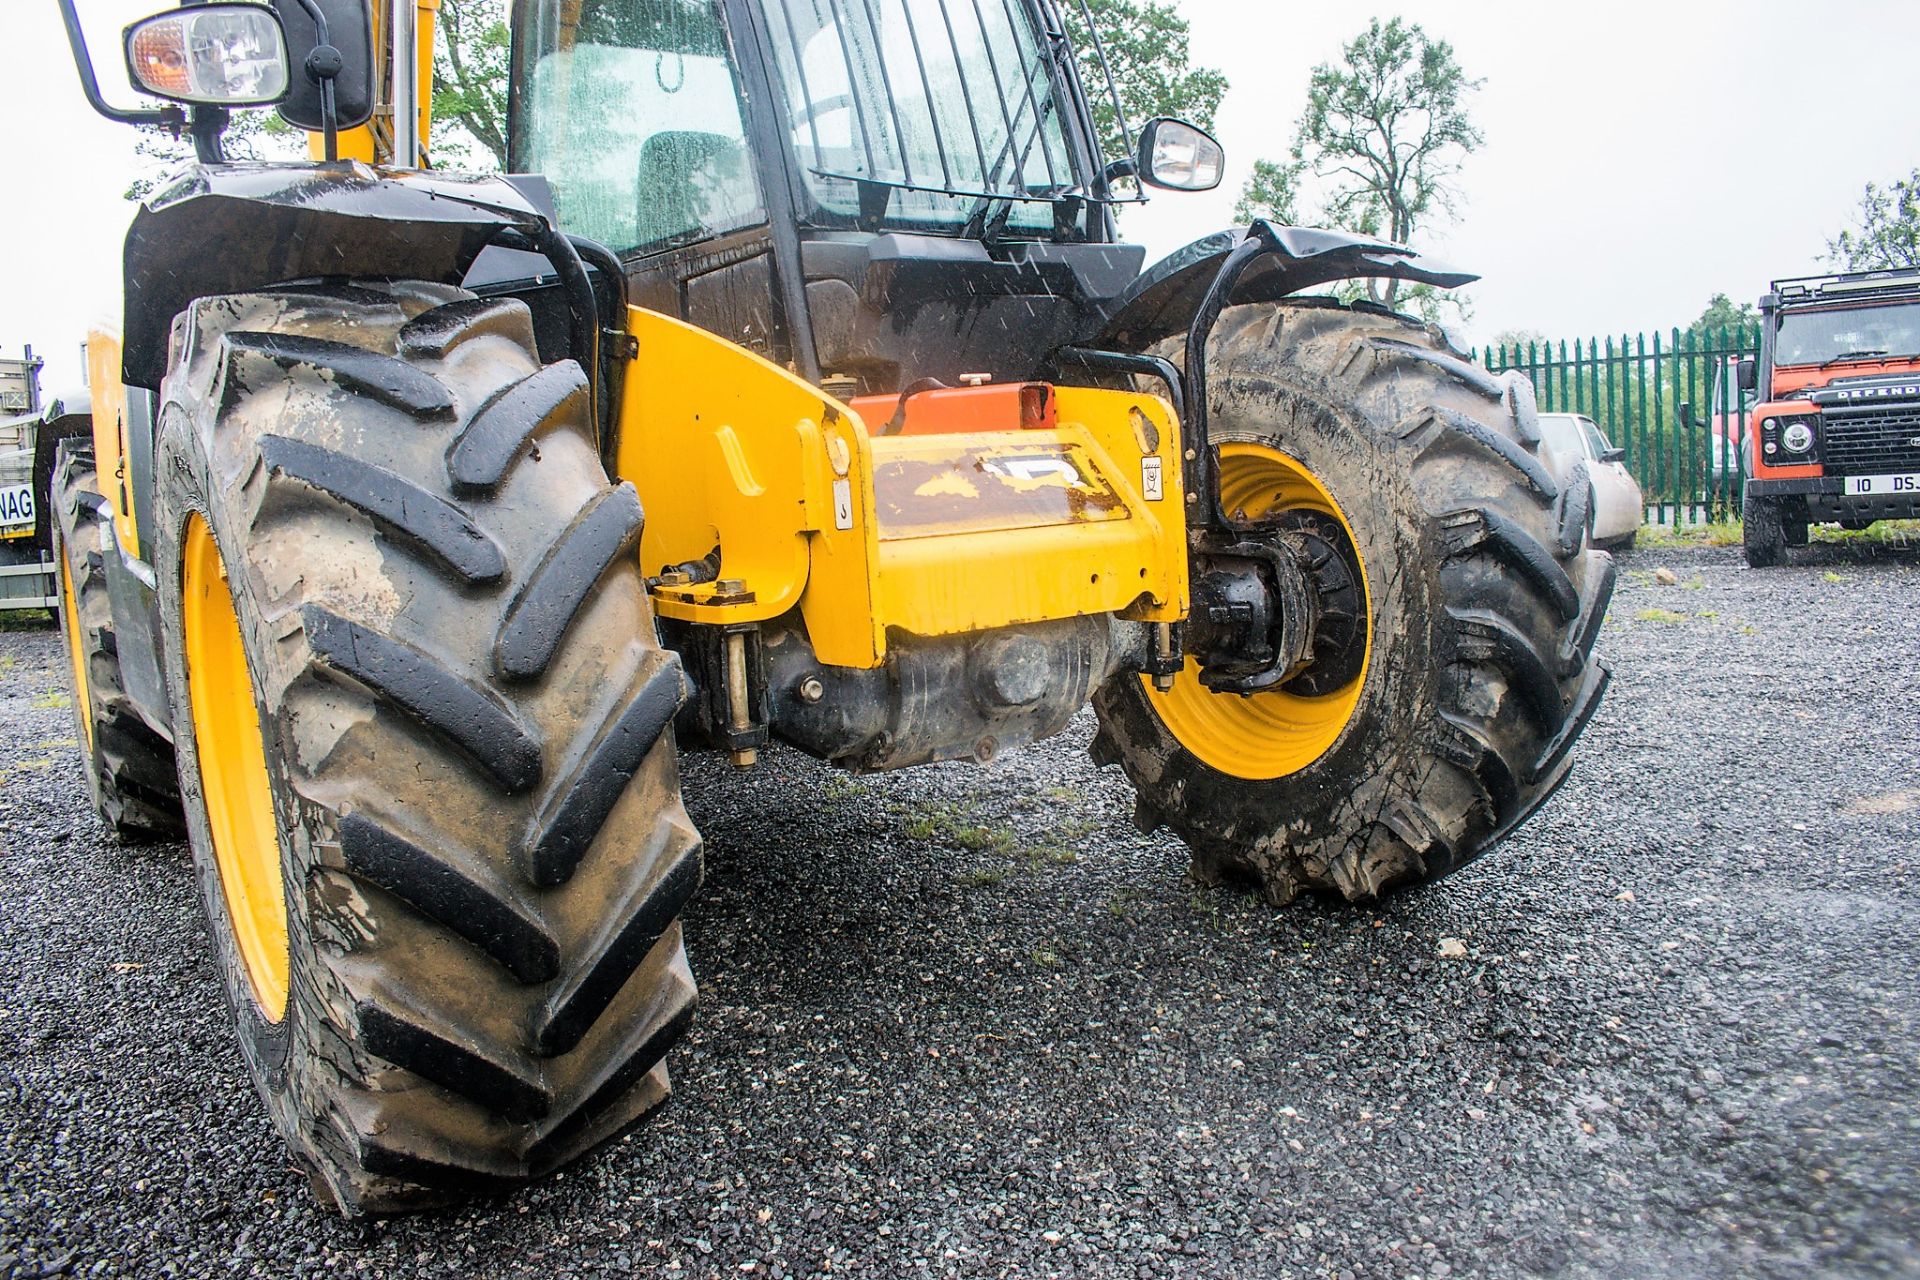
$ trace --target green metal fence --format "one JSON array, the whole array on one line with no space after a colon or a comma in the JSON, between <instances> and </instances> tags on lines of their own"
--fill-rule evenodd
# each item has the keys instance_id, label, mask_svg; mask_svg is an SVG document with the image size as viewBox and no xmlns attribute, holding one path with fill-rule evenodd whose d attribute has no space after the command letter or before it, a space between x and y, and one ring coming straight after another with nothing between
<instances>
[{"instance_id":1,"label":"green metal fence","mask_svg":"<svg viewBox=\"0 0 1920 1280\"><path fill-rule=\"evenodd\" d=\"M1740 359L1758 356L1758 330L1741 327L1498 345L1477 354L1490 371L1519 370L1532 378L1541 411L1580 413L1595 421L1615 446L1625 449L1625 462L1643 489L1650 523L1685 524L1738 517L1745 468L1740 444L1754 393L1738 391L1736 372Z\"/></svg>"}]
</instances>

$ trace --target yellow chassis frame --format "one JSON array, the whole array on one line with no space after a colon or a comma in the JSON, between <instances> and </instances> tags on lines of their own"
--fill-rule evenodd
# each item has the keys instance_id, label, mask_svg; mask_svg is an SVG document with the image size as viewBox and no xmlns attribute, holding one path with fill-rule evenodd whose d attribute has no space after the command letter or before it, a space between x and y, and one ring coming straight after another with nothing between
<instances>
[{"instance_id":1,"label":"yellow chassis frame","mask_svg":"<svg viewBox=\"0 0 1920 1280\"><path fill-rule=\"evenodd\" d=\"M1057 387L1057 424L1051 428L941 435L875 435L852 408L736 344L664 315L633 307L628 324L640 351L624 378L615 470L637 485L647 517L640 554L648 574L721 550L719 578L745 584L724 593L715 582L656 587L655 606L662 617L714 625L765 622L799 608L817 658L829 665L871 669L884 663L891 631L932 638L1100 613L1146 622L1178 622L1189 607L1180 435L1172 408L1160 397L1116 390Z\"/></svg>"}]
</instances>

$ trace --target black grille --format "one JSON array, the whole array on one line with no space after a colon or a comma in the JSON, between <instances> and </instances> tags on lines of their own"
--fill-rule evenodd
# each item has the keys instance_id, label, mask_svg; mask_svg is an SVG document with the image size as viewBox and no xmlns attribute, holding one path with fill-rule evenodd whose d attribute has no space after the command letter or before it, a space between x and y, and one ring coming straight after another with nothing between
<instances>
[{"instance_id":1,"label":"black grille","mask_svg":"<svg viewBox=\"0 0 1920 1280\"><path fill-rule=\"evenodd\" d=\"M1822 459L1829 475L1865 475L1920 471L1920 405L1904 405L1864 412L1825 415Z\"/></svg>"}]
</instances>

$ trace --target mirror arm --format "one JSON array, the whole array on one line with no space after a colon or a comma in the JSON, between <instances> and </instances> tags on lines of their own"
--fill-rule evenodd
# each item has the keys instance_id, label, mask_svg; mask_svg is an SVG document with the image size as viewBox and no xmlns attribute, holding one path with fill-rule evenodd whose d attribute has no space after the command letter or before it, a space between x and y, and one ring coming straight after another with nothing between
<instances>
[{"instance_id":1,"label":"mirror arm","mask_svg":"<svg viewBox=\"0 0 1920 1280\"><path fill-rule=\"evenodd\" d=\"M100 115L115 122L139 125L158 125L172 130L176 136L187 126L187 116L179 108L171 106L157 109L119 109L108 104L100 93L91 59L73 0L59 0L61 14L84 94L90 106Z\"/></svg>"},{"instance_id":2,"label":"mirror arm","mask_svg":"<svg viewBox=\"0 0 1920 1280\"><path fill-rule=\"evenodd\" d=\"M332 163L338 161L338 123L335 99L335 79L343 68L343 59L338 49L331 44L325 15L316 0L296 0L314 23L316 43L304 60L303 70L320 88L325 162Z\"/></svg>"},{"instance_id":3,"label":"mirror arm","mask_svg":"<svg viewBox=\"0 0 1920 1280\"><path fill-rule=\"evenodd\" d=\"M1105 199L1110 195L1113 184L1123 179L1137 177L1137 161L1131 156L1113 160L1104 167L1092 184L1091 194L1097 199Z\"/></svg>"},{"instance_id":4,"label":"mirror arm","mask_svg":"<svg viewBox=\"0 0 1920 1280\"><path fill-rule=\"evenodd\" d=\"M197 105L191 115L187 129L194 145L196 158L200 164L219 164L227 161L222 142L222 135L230 120L229 112L223 108L206 105Z\"/></svg>"}]
</instances>

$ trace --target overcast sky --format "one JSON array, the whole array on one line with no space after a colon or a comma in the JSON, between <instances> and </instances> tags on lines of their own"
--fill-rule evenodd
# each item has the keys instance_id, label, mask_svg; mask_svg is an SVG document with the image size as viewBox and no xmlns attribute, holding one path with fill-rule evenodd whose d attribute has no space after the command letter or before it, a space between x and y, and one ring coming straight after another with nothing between
<instances>
[{"instance_id":1,"label":"overcast sky","mask_svg":"<svg viewBox=\"0 0 1920 1280\"><path fill-rule=\"evenodd\" d=\"M1182 0L1197 62L1223 69L1231 85L1217 124L1229 158L1228 181L1208 196L1165 194L1126 216L1126 232L1157 255L1228 223L1238 190L1256 157L1284 158L1313 65L1330 59L1371 14L1402 14L1453 44L1466 70L1486 83L1469 101L1487 143L1464 167L1459 221L1421 236L1420 247L1486 277L1471 289L1470 340L1521 327L1565 337L1687 324L1718 291L1750 301L1773 277L1818 270L1827 238L1848 222L1865 181L1887 182L1920 166L1920 96L1911 59L1920 47L1920 4L1910 0L1783 0L1572 3L1415 0L1377 7L1246 0ZM0 0L0 45L12 55L0 85L0 118L8 121L8 162L0 220L6 267L0 294L0 354L14 356L28 342L47 358L50 391L79 378L78 345L91 317L117 315L121 240L132 208L120 197L133 170L132 129L102 121L83 104L53 0ZM165 6L163 0L80 0L108 93L127 102L116 37L124 22Z\"/></svg>"}]
</instances>

